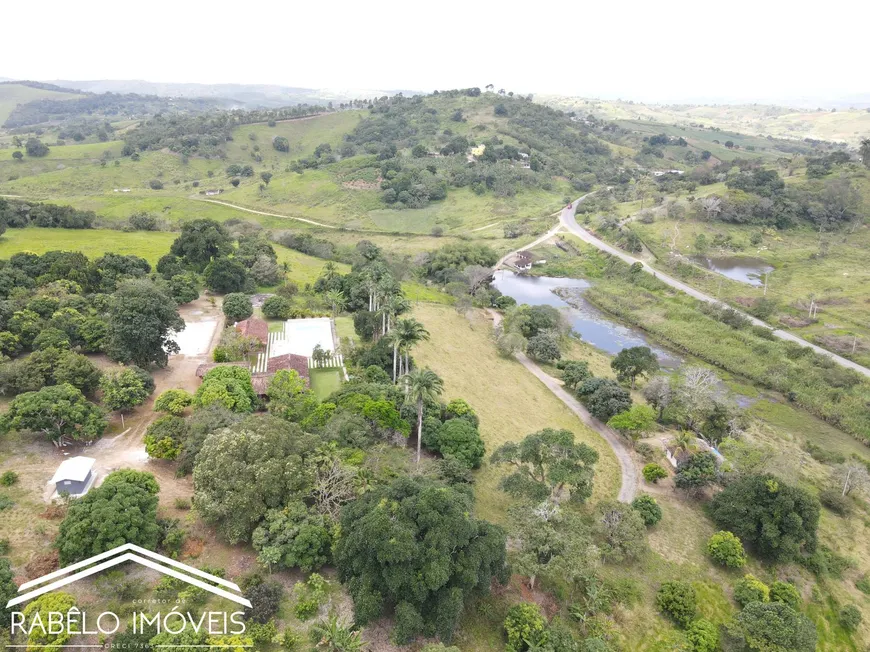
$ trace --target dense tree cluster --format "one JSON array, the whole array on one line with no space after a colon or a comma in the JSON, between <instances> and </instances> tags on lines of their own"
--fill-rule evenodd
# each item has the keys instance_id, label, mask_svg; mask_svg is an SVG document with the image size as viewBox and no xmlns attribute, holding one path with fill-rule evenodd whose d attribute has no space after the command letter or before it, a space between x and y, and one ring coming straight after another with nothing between
<instances>
[{"instance_id":1,"label":"dense tree cluster","mask_svg":"<svg viewBox=\"0 0 870 652\"><path fill-rule=\"evenodd\" d=\"M0 222L2 229L9 228L23 228L29 226L34 226L46 228L59 228L82 229L92 228L97 215L91 211L81 211L68 206L31 202L0 197Z\"/></svg>"}]
</instances>

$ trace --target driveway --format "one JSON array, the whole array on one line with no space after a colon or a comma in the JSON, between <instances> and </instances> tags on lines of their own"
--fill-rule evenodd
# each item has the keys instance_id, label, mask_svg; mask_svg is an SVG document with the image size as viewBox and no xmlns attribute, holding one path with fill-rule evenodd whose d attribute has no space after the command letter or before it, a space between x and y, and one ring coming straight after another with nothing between
<instances>
[{"instance_id":1,"label":"driveway","mask_svg":"<svg viewBox=\"0 0 870 652\"><path fill-rule=\"evenodd\" d=\"M631 502L637 494L638 486L638 475L631 454L624 441L614 430L592 416L585 407L563 387L562 383L545 372L523 352L515 353L515 358L530 372L537 378L579 418L583 423L596 432L605 440L612 449L619 463L621 471L621 486L618 495L618 501L626 503ZM501 314L491 309L487 311L493 319L494 328L498 327L502 319Z\"/></svg>"}]
</instances>

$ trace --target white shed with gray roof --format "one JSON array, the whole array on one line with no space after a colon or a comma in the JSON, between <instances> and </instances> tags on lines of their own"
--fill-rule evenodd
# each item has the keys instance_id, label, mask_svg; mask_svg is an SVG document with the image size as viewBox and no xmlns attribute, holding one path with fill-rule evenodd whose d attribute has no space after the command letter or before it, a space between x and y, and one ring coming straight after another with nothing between
<instances>
[{"instance_id":1,"label":"white shed with gray roof","mask_svg":"<svg viewBox=\"0 0 870 652\"><path fill-rule=\"evenodd\" d=\"M95 473L93 469L96 459L82 456L77 456L66 460L60 465L50 481L54 484L58 495L67 494L72 497L77 497L86 494L93 484L95 477Z\"/></svg>"}]
</instances>

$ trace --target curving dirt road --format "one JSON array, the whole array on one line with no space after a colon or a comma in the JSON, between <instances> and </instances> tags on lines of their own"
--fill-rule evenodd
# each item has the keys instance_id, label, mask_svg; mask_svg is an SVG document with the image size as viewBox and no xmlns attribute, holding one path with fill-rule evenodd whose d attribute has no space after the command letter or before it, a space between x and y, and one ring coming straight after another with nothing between
<instances>
[{"instance_id":1,"label":"curving dirt road","mask_svg":"<svg viewBox=\"0 0 870 652\"><path fill-rule=\"evenodd\" d=\"M331 225L304 218L255 210L223 201L207 199L202 199L195 197L191 197L196 200L225 206L249 213L266 216L270 216L299 221L324 228L335 229L340 228L334 225Z\"/></svg>"},{"instance_id":2,"label":"curving dirt road","mask_svg":"<svg viewBox=\"0 0 870 652\"><path fill-rule=\"evenodd\" d=\"M515 354L516 359L530 372L537 378L577 416L583 423L596 432L610 445L619 463L621 471L621 486L618 495L618 501L626 503L631 502L637 494L639 481L637 471L628 448L623 440L616 432L600 421L593 417L583 405L562 386L561 382L549 375L523 353L519 352ZM488 311L493 320L494 328L498 326L502 319L502 315L494 310L489 309Z\"/></svg>"},{"instance_id":3,"label":"curving dirt road","mask_svg":"<svg viewBox=\"0 0 870 652\"><path fill-rule=\"evenodd\" d=\"M588 196L588 193L573 203L571 208L564 208L560 215L560 225L587 243L603 251L619 258L629 264L640 263L644 271L656 277L668 285L685 293L694 298L707 303L725 306L733 309L733 307L653 268L647 263L601 240L587 231L577 223L575 216L577 204ZM750 320L752 324L770 329L777 338L793 342L810 349L833 360L842 366L853 370L870 378L870 369L811 343L799 337L785 331L771 328L768 324L750 315L738 310L740 314Z\"/></svg>"}]
</instances>

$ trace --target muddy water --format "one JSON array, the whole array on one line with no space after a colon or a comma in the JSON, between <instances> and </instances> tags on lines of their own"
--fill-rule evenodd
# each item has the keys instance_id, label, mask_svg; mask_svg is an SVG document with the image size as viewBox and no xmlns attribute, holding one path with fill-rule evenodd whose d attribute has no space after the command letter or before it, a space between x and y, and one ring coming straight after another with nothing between
<instances>
[{"instance_id":1,"label":"muddy water","mask_svg":"<svg viewBox=\"0 0 870 652\"><path fill-rule=\"evenodd\" d=\"M765 273L773 271L773 267L769 265L762 259L754 257L730 256L713 257L709 256L690 256L691 260L700 266L723 275L733 280L756 286L763 285Z\"/></svg>"},{"instance_id":2,"label":"muddy water","mask_svg":"<svg viewBox=\"0 0 870 652\"><path fill-rule=\"evenodd\" d=\"M495 272L493 285L504 294L513 298L520 304L553 306L561 310L574 330L587 342L611 355L619 353L622 349L637 346L648 346L655 352L662 367L674 369L683 362L676 354L650 343L641 330L621 324L609 317L583 298L582 293L591 284L581 279L524 276L505 270ZM570 304L553 292L558 289L563 295L570 294Z\"/></svg>"}]
</instances>

